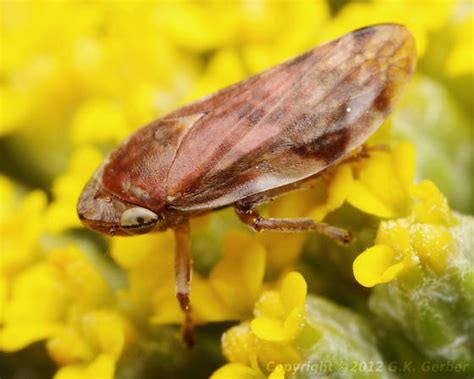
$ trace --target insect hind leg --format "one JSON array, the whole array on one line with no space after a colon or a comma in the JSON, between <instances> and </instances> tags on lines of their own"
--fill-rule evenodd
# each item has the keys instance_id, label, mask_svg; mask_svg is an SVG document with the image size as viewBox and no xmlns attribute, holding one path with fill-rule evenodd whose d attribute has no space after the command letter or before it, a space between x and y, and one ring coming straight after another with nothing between
<instances>
[{"instance_id":1,"label":"insect hind leg","mask_svg":"<svg viewBox=\"0 0 474 379\"><path fill-rule=\"evenodd\" d=\"M297 218L293 219L287 218L263 218L256 209L252 207L246 207L236 203L235 208L236 212L240 220L244 223L248 225L256 231L295 232L315 231L324 235L342 244L349 244L353 239L351 232L347 230L329 225L325 223L318 223L309 218Z\"/></svg>"}]
</instances>

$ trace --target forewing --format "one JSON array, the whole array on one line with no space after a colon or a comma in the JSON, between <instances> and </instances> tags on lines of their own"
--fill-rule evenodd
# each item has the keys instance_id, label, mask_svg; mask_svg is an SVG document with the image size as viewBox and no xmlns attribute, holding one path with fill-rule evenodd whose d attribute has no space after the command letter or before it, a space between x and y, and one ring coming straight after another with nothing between
<instances>
[{"instance_id":1,"label":"forewing","mask_svg":"<svg viewBox=\"0 0 474 379\"><path fill-rule=\"evenodd\" d=\"M227 205L243 198L300 180L315 174L343 157L360 145L381 125L413 72L416 58L414 40L405 27L391 24L360 29L276 67L266 72L173 113L168 117L180 117L204 113L184 137L169 171L167 181L167 201L175 208L183 210L212 208Z\"/></svg>"},{"instance_id":2,"label":"forewing","mask_svg":"<svg viewBox=\"0 0 474 379\"><path fill-rule=\"evenodd\" d=\"M101 186L108 192L118 198L134 204L140 205L158 212L166 203L166 180L169 169L175 157L176 151L190 127L203 115L195 114L187 117L159 119L140 129L117 147L109 156L101 169L99 177Z\"/></svg>"}]
</instances>

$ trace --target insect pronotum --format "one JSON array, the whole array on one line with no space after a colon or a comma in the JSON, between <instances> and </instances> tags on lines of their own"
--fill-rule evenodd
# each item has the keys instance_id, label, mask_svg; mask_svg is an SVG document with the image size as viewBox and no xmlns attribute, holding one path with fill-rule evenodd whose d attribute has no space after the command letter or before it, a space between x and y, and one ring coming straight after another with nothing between
<instances>
[{"instance_id":1,"label":"insect pronotum","mask_svg":"<svg viewBox=\"0 0 474 379\"><path fill-rule=\"evenodd\" d=\"M176 295L185 314L184 341L192 345L193 329L189 300L191 264L188 252L189 234L188 218L227 206L233 206L241 220L255 230L282 231L289 232L315 230L341 242L348 242L351 236L347 231L308 219L265 219L254 209L257 205L285 192L297 188L306 180L346 158L363 145L369 137L384 121L412 74L416 62L415 41L404 25L383 24L359 29L298 56L257 75L172 112L148 124L131 135L111 152L84 188L77 207L79 217L87 227L108 235L132 235L174 229L176 243Z\"/></svg>"}]
</instances>

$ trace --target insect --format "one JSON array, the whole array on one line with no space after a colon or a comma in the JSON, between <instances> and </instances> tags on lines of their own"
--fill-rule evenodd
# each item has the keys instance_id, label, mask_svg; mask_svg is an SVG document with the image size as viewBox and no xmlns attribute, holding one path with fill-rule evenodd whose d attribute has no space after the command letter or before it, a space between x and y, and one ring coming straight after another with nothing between
<instances>
[{"instance_id":1,"label":"insect","mask_svg":"<svg viewBox=\"0 0 474 379\"><path fill-rule=\"evenodd\" d=\"M416 56L414 39L404 25L382 24L356 30L252 77L163 116L135 132L112 151L85 186L77 206L78 216L87 227L105 234L126 236L174 229L176 244L175 272L176 278L176 296L185 315L184 341L192 345L193 326L189 301L191 265L188 249L190 229L188 218L228 206L233 206L241 220L257 231L282 231L289 232L315 230L341 242L348 242L351 236L347 231L308 219L265 219L256 211L256 206L283 193L300 187L305 180L313 178L327 168L352 155L384 121L414 71Z\"/></svg>"}]
</instances>

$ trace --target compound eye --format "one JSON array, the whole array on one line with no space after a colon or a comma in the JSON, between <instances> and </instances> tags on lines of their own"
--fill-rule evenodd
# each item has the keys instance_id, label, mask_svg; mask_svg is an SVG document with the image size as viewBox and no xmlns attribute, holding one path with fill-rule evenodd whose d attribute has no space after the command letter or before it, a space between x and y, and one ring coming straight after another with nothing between
<instances>
[{"instance_id":1,"label":"compound eye","mask_svg":"<svg viewBox=\"0 0 474 379\"><path fill-rule=\"evenodd\" d=\"M145 208L139 207L134 207L124 211L121 216L120 220L120 224L122 228L133 234L143 234L148 232L152 230L159 219L158 215L151 211Z\"/></svg>"}]
</instances>

